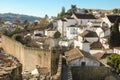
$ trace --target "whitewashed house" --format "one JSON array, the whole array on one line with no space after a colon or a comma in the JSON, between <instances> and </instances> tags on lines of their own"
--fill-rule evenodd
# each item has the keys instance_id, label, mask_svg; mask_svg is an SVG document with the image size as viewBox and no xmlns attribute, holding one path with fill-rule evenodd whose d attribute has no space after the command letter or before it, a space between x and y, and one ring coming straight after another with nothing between
<instances>
[{"instance_id":1,"label":"whitewashed house","mask_svg":"<svg viewBox=\"0 0 120 80\"><path fill-rule=\"evenodd\" d=\"M87 41L82 39L81 41L81 37L78 37L78 39L74 39L74 48L79 48L81 50L88 52L90 51L90 43Z\"/></svg>"},{"instance_id":2,"label":"whitewashed house","mask_svg":"<svg viewBox=\"0 0 120 80\"><path fill-rule=\"evenodd\" d=\"M78 47L80 49L87 52L90 52L90 45L95 42L98 42L99 39L96 33L96 32L85 30L87 31L85 31L78 36L77 36L75 40L74 38L74 48Z\"/></svg>"},{"instance_id":3,"label":"whitewashed house","mask_svg":"<svg viewBox=\"0 0 120 80\"><path fill-rule=\"evenodd\" d=\"M59 42L59 46L60 46L63 47L61 46L68 47L74 42L71 40L60 40Z\"/></svg>"},{"instance_id":4,"label":"whitewashed house","mask_svg":"<svg viewBox=\"0 0 120 80\"><path fill-rule=\"evenodd\" d=\"M57 29L62 35L62 37L66 36L67 31L67 27L71 25L75 25L76 23L75 19L73 18L64 18L66 19L61 19L57 20Z\"/></svg>"},{"instance_id":5,"label":"whitewashed house","mask_svg":"<svg viewBox=\"0 0 120 80\"><path fill-rule=\"evenodd\" d=\"M68 39L74 39L74 37L78 36L78 35L86 30L96 31L94 29L94 27L102 25L101 24L101 20L96 18L95 17L94 15L90 14L86 14L74 13L71 17L67 18L61 19L56 20L57 24L57 29L62 35L62 37L66 37Z\"/></svg>"},{"instance_id":6,"label":"whitewashed house","mask_svg":"<svg viewBox=\"0 0 120 80\"><path fill-rule=\"evenodd\" d=\"M57 23L58 22L54 21L46 27L48 28L44 30L44 32L45 36L50 37L54 37L54 35L57 30Z\"/></svg>"},{"instance_id":7,"label":"whitewashed house","mask_svg":"<svg viewBox=\"0 0 120 80\"><path fill-rule=\"evenodd\" d=\"M102 17L103 22L107 23L107 24L109 28L115 23L116 19L118 19L119 18L118 22L120 23L120 15L106 15L103 19ZM120 29L120 25L119 26L119 31Z\"/></svg>"},{"instance_id":8,"label":"whitewashed house","mask_svg":"<svg viewBox=\"0 0 120 80\"><path fill-rule=\"evenodd\" d=\"M89 31L88 30L84 31L83 33L81 33L79 37L80 37L84 40L88 41L90 43L97 42L99 38L98 37L97 33L93 31Z\"/></svg>"},{"instance_id":9,"label":"whitewashed house","mask_svg":"<svg viewBox=\"0 0 120 80\"><path fill-rule=\"evenodd\" d=\"M45 30L45 35L48 37L54 37L54 35L57 30L55 29L53 29L49 28Z\"/></svg>"},{"instance_id":10,"label":"whitewashed house","mask_svg":"<svg viewBox=\"0 0 120 80\"><path fill-rule=\"evenodd\" d=\"M104 27L100 27L96 29L96 32L99 37L99 39L105 49L109 49L109 45L107 44L108 42L108 37L110 34L110 28Z\"/></svg>"},{"instance_id":11,"label":"whitewashed house","mask_svg":"<svg viewBox=\"0 0 120 80\"><path fill-rule=\"evenodd\" d=\"M68 65L71 67L79 66L77 67L84 66L100 66L100 62L93 58L89 53L82 51L77 48L75 48L69 51L65 52L65 55Z\"/></svg>"},{"instance_id":12,"label":"whitewashed house","mask_svg":"<svg viewBox=\"0 0 120 80\"><path fill-rule=\"evenodd\" d=\"M75 25L71 25L67 27L66 28L66 35L67 39L72 39L79 34L79 28Z\"/></svg>"},{"instance_id":13,"label":"whitewashed house","mask_svg":"<svg viewBox=\"0 0 120 80\"><path fill-rule=\"evenodd\" d=\"M120 56L120 47L115 47L114 49L114 53L119 54Z\"/></svg>"},{"instance_id":14,"label":"whitewashed house","mask_svg":"<svg viewBox=\"0 0 120 80\"><path fill-rule=\"evenodd\" d=\"M34 35L39 34L44 35L44 31L42 30L34 30Z\"/></svg>"},{"instance_id":15,"label":"whitewashed house","mask_svg":"<svg viewBox=\"0 0 120 80\"><path fill-rule=\"evenodd\" d=\"M78 14L76 13L71 16L72 17L75 19L76 19L78 25L87 25L88 21L89 22L93 23L93 27L94 26L98 25L96 26L100 25L101 20L96 18L94 15L90 14ZM95 22L96 22L96 23L95 24ZM97 22L98 22L98 23L97 24Z\"/></svg>"}]
</instances>

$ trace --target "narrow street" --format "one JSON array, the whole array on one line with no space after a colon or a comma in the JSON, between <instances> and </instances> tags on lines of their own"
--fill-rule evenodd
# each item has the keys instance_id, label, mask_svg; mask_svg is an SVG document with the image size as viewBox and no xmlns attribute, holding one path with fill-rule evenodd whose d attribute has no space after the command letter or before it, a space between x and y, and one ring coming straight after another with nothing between
<instances>
[{"instance_id":1,"label":"narrow street","mask_svg":"<svg viewBox=\"0 0 120 80\"><path fill-rule=\"evenodd\" d=\"M63 63L62 70L62 75L61 80L68 80L68 70L66 65L64 64Z\"/></svg>"}]
</instances>

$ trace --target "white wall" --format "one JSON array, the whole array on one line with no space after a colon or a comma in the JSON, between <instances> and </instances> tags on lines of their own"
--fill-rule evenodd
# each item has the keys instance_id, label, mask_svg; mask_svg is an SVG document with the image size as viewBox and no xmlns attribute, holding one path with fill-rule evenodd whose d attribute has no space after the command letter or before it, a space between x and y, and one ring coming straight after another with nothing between
<instances>
[{"instance_id":1,"label":"white wall","mask_svg":"<svg viewBox=\"0 0 120 80\"><path fill-rule=\"evenodd\" d=\"M86 63L85 66L100 66L100 63L98 61L85 57L81 57L83 58L79 58L71 61L69 63L70 66L81 66L81 63L84 62Z\"/></svg>"},{"instance_id":2,"label":"white wall","mask_svg":"<svg viewBox=\"0 0 120 80\"><path fill-rule=\"evenodd\" d=\"M68 41L59 41L59 46L64 46L68 47L69 45Z\"/></svg>"},{"instance_id":3,"label":"white wall","mask_svg":"<svg viewBox=\"0 0 120 80\"><path fill-rule=\"evenodd\" d=\"M112 24L107 17L103 17L105 18L102 18L102 21L108 24L109 29L110 28Z\"/></svg>"},{"instance_id":4,"label":"white wall","mask_svg":"<svg viewBox=\"0 0 120 80\"><path fill-rule=\"evenodd\" d=\"M58 20L57 23L57 29L61 34L62 32L62 28L63 24L61 20Z\"/></svg>"},{"instance_id":5,"label":"white wall","mask_svg":"<svg viewBox=\"0 0 120 80\"><path fill-rule=\"evenodd\" d=\"M105 49L109 49L108 41L107 38L100 38L100 43L101 41L102 45Z\"/></svg>"},{"instance_id":6,"label":"white wall","mask_svg":"<svg viewBox=\"0 0 120 80\"><path fill-rule=\"evenodd\" d=\"M74 37L78 35L78 29L75 25L75 27L67 27L66 36L68 39L73 39Z\"/></svg>"},{"instance_id":7,"label":"white wall","mask_svg":"<svg viewBox=\"0 0 120 80\"><path fill-rule=\"evenodd\" d=\"M45 35L48 37L53 37L56 31L49 31L45 30Z\"/></svg>"},{"instance_id":8,"label":"white wall","mask_svg":"<svg viewBox=\"0 0 120 80\"><path fill-rule=\"evenodd\" d=\"M115 49L114 47L114 53L116 53L120 55L120 50L119 49Z\"/></svg>"},{"instance_id":9,"label":"white wall","mask_svg":"<svg viewBox=\"0 0 120 80\"><path fill-rule=\"evenodd\" d=\"M35 29L34 34L42 34L43 36L44 32L42 31L36 30Z\"/></svg>"},{"instance_id":10,"label":"white wall","mask_svg":"<svg viewBox=\"0 0 120 80\"><path fill-rule=\"evenodd\" d=\"M97 42L98 41L98 37L85 37L86 40L90 43Z\"/></svg>"},{"instance_id":11,"label":"white wall","mask_svg":"<svg viewBox=\"0 0 120 80\"><path fill-rule=\"evenodd\" d=\"M99 37L103 37L104 35L103 33L102 35L103 31L101 28L97 28L96 31L96 32Z\"/></svg>"},{"instance_id":12,"label":"white wall","mask_svg":"<svg viewBox=\"0 0 120 80\"><path fill-rule=\"evenodd\" d=\"M90 43L80 43L80 49L84 51L89 52L90 50Z\"/></svg>"},{"instance_id":13,"label":"white wall","mask_svg":"<svg viewBox=\"0 0 120 80\"><path fill-rule=\"evenodd\" d=\"M79 47L81 46L80 41L74 40L74 48Z\"/></svg>"},{"instance_id":14,"label":"white wall","mask_svg":"<svg viewBox=\"0 0 120 80\"><path fill-rule=\"evenodd\" d=\"M95 53L101 52L101 53L105 51L101 50L90 50L90 54L97 54Z\"/></svg>"}]
</instances>

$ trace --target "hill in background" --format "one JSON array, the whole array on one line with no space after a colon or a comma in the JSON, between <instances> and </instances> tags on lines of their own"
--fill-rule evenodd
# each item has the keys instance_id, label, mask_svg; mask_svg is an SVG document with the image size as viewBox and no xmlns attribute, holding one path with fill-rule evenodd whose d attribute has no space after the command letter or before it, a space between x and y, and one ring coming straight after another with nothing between
<instances>
[{"instance_id":1,"label":"hill in background","mask_svg":"<svg viewBox=\"0 0 120 80\"><path fill-rule=\"evenodd\" d=\"M1 14L0 12L0 19L1 17L3 21L11 21L11 22L15 20L16 19L18 19L23 22L23 21L28 20L26 21L33 22L35 20L40 19L40 17L31 16L20 14L9 13L5 13Z\"/></svg>"}]
</instances>

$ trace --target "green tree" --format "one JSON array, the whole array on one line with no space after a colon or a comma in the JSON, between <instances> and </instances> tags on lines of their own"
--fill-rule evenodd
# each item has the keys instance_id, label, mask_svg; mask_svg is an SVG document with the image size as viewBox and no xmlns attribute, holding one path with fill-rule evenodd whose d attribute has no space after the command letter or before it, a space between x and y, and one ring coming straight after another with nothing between
<instances>
[{"instance_id":1,"label":"green tree","mask_svg":"<svg viewBox=\"0 0 120 80\"><path fill-rule=\"evenodd\" d=\"M24 43L23 40L23 36L20 34L15 34L12 36L12 40L13 39L22 43L23 44Z\"/></svg>"},{"instance_id":2,"label":"green tree","mask_svg":"<svg viewBox=\"0 0 120 80\"><path fill-rule=\"evenodd\" d=\"M23 23L24 26L29 25L29 23L26 19Z\"/></svg>"},{"instance_id":3,"label":"green tree","mask_svg":"<svg viewBox=\"0 0 120 80\"><path fill-rule=\"evenodd\" d=\"M77 9L76 5L71 5L72 14L76 12L77 10Z\"/></svg>"},{"instance_id":4,"label":"green tree","mask_svg":"<svg viewBox=\"0 0 120 80\"><path fill-rule=\"evenodd\" d=\"M54 38L56 39L60 38L61 34L58 30L56 33L55 31Z\"/></svg>"},{"instance_id":5,"label":"green tree","mask_svg":"<svg viewBox=\"0 0 120 80\"><path fill-rule=\"evenodd\" d=\"M113 11L111 11L115 14L118 14L119 12L119 10L117 9L113 9Z\"/></svg>"},{"instance_id":6,"label":"green tree","mask_svg":"<svg viewBox=\"0 0 120 80\"><path fill-rule=\"evenodd\" d=\"M119 25L119 21L118 23L119 19L116 19L116 20L113 26L111 26L111 31L110 36L108 40L109 47L111 48L115 47L119 47L120 45L120 38Z\"/></svg>"},{"instance_id":7,"label":"green tree","mask_svg":"<svg viewBox=\"0 0 120 80\"><path fill-rule=\"evenodd\" d=\"M60 12L59 17L62 18L65 16L65 7L62 7L62 11Z\"/></svg>"},{"instance_id":8,"label":"green tree","mask_svg":"<svg viewBox=\"0 0 120 80\"><path fill-rule=\"evenodd\" d=\"M116 54L111 54L111 55L107 57L107 64L117 71L118 72L120 72L120 55Z\"/></svg>"},{"instance_id":9,"label":"green tree","mask_svg":"<svg viewBox=\"0 0 120 80\"><path fill-rule=\"evenodd\" d=\"M49 19L49 17L46 13L45 18L48 19Z\"/></svg>"}]
</instances>

